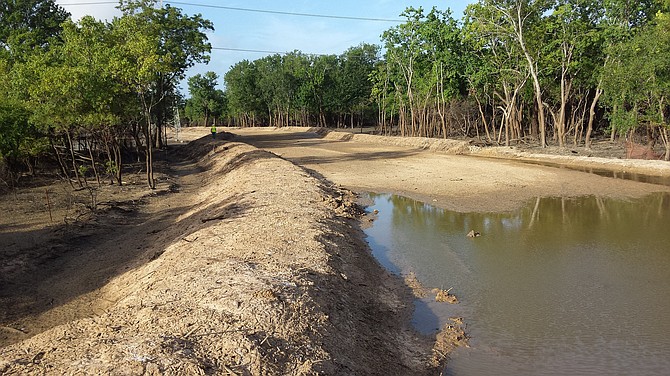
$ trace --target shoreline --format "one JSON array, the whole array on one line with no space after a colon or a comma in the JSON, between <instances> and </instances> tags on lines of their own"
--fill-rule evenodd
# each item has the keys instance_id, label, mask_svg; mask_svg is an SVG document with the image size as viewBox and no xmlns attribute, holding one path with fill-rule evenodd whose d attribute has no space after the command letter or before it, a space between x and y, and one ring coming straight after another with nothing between
<instances>
[{"instance_id":1,"label":"shoreline","mask_svg":"<svg viewBox=\"0 0 670 376\"><path fill-rule=\"evenodd\" d=\"M460 212L487 211L515 211L537 197L573 197L593 195L623 199L640 197L657 192L670 192L670 186L652 184L602 176L562 167L567 166L576 167L585 160L602 168L610 168L628 171L648 171L651 164L659 175L670 180L670 163L658 161L621 160L590 157L532 154L534 161L519 159L529 153L503 147L483 148L469 145L468 141L390 137L327 131L311 128L236 128L228 129L236 135L235 139L272 152L301 166L317 172L329 180L350 190L398 194L443 208ZM555 168L542 164L559 163ZM198 134L202 130L194 129L191 134Z\"/></svg>"}]
</instances>

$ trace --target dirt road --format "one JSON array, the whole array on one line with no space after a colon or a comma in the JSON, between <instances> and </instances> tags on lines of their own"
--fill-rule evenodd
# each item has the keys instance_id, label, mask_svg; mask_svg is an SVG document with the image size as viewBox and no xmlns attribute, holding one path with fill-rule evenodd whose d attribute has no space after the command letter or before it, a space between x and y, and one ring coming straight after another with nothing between
<instances>
[{"instance_id":1,"label":"dirt road","mask_svg":"<svg viewBox=\"0 0 670 376\"><path fill-rule=\"evenodd\" d=\"M610 178L566 169L521 163L511 160L478 157L469 155L453 155L422 150L412 146L399 146L355 141L341 141L342 137L323 137L315 133L295 128L283 129L248 128L228 130L237 135L237 140L272 152L299 165L317 172L333 182L355 191L371 191L381 193L394 193L432 203L437 206L458 211L503 211L517 208L533 198L543 196L559 196L570 197L586 195L597 195L609 197L639 197L656 191L670 191L668 187ZM630 171L637 165L641 171L648 171L650 164L659 165L658 173L670 177L670 163L657 161L622 161L621 168ZM568 164L579 162L579 158L569 157L558 160L552 156L546 156L546 162ZM602 166L613 161L601 160ZM600 159L592 159L588 162L595 163ZM197 133L203 130L191 130Z\"/></svg>"}]
</instances>

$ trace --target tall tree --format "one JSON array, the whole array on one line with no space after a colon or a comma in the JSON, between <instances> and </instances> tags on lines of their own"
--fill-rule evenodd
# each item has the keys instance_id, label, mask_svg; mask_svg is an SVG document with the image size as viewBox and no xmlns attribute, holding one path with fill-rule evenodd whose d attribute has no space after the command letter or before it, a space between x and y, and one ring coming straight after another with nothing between
<instances>
[{"instance_id":1,"label":"tall tree","mask_svg":"<svg viewBox=\"0 0 670 376\"><path fill-rule=\"evenodd\" d=\"M654 21L631 39L612 47L611 52L615 62L609 66L604 83L608 100L612 105L612 126L624 133L631 134L641 126L646 130L650 150L659 137L665 148L664 160L670 160L670 139L669 135L670 125L670 68L670 15L659 12Z\"/></svg>"},{"instance_id":2,"label":"tall tree","mask_svg":"<svg viewBox=\"0 0 670 376\"><path fill-rule=\"evenodd\" d=\"M199 74L188 78L188 86L191 97L187 102L187 106L190 116L204 120L204 125L208 126L210 117L218 110L217 102L222 100L221 95L216 88L218 77L217 73L209 71L203 75Z\"/></svg>"},{"instance_id":3,"label":"tall tree","mask_svg":"<svg viewBox=\"0 0 670 376\"><path fill-rule=\"evenodd\" d=\"M533 86L540 138L541 146L546 146L546 126L542 86L540 82L540 67L538 66L539 52L538 46L533 44L531 39L532 29L540 26L536 26L545 12L549 9L550 1L544 0L481 0L476 4L471 6L472 12L487 32L499 37L507 38L515 44L507 46L508 50L514 48L518 49L526 61L531 80Z\"/></svg>"},{"instance_id":4,"label":"tall tree","mask_svg":"<svg viewBox=\"0 0 670 376\"><path fill-rule=\"evenodd\" d=\"M380 50L379 46L370 44L360 44L362 45L350 48L339 57L340 65L337 76L335 78L337 85L337 96L339 99L337 111L344 114L350 113L350 124L353 129L355 114L360 113L359 122L364 122L363 114L370 106L371 95L373 84L370 76L379 60L379 56Z\"/></svg>"},{"instance_id":5,"label":"tall tree","mask_svg":"<svg viewBox=\"0 0 670 376\"><path fill-rule=\"evenodd\" d=\"M155 182L153 178L153 147L157 140L160 145L163 120L165 115L164 100L170 91L175 90L177 80L183 78L186 70L197 62L205 62L209 60L209 53L211 46L207 41L205 31L214 29L211 22L203 19L201 15L185 16L180 9L169 6L157 9L155 0L122 0L119 8L123 11L123 16L114 20L112 25L118 40L118 60L116 66L120 78L136 92L143 111L144 121L143 133L145 141L145 153L148 185L155 189Z\"/></svg>"},{"instance_id":6,"label":"tall tree","mask_svg":"<svg viewBox=\"0 0 670 376\"><path fill-rule=\"evenodd\" d=\"M37 47L47 47L51 39L57 37L62 30L61 24L70 18L70 14L52 0L2 0L0 4L0 50L10 50L15 57L24 54Z\"/></svg>"},{"instance_id":7,"label":"tall tree","mask_svg":"<svg viewBox=\"0 0 670 376\"><path fill-rule=\"evenodd\" d=\"M441 133L446 137L448 133L445 121L445 104L461 93L463 87L461 37L456 21L451 16L450 11L440 11L434 8L426 15L421 7L417 9L409 7L402 15L407 18L406 22L384 32L382 38L386 50L383 71L375 74L377 88L374 92L383 92L379 87L392 88L393 94L393 105L398 111L400 134L411 136L434 136Z\"/></svg>"},{"instance_id":8,"label":"tall tree","mask_svg":"<svg viewBox=\"0 0 670 376\"><path fill-rule=\"evenodd\" d=\"M587 102L584 97L584 90L580 87L574 88L575 80L582 79L576 83L593 85L594 81L591 77L585 76L591 74L593 67L591 54L598 52L600 40L597 36L596 22L600 14L592 0L560 0L551 14L545 17L544 27L545 33L543 53L541 59L548 72L544 85L547 89L548 109L552 116L556 138L560 147L565 145L568 127L579 128L574 122L576 112L586 113ZM580 103L571 103L570 99L580 97ZM576 137L578 132L573 128ZM595 97L600 96L596 91ZM571 108L572 116L568 113Z\"/></svg>"},{"instance_id":9,"label":"tall tree","mask_svg":"<svg viewBox=\"0 0 670 376\"><path fill-rule=\"evenodd\" d=\"M234 65L225 75L224 78L226 86L226 93L228 100L228 111L236 120L238 125L245 126L251 126L255 125L255 118L264 114L268 114L270 110L269 104L264 101L259 85L259 78L261 74L256 63L244 60Z\"/></svg>"},{"instance_id":10,"label":"tall tree","mask_svg":"<svg viewBox=\"0 0 670 376\"><path fill-rule=\"evenodd\" d=\"M61 24L69 18L69 14L52 0L8 0L0 2L0 158L13 175L22 166L32 169L29 158L44 151L44 136L30 119L32 109L26 102L31 81L26 73L25 62L35 55L41 54L47 49L60 43L59 36L62 30Z\"/></svg>"}]
</instances>

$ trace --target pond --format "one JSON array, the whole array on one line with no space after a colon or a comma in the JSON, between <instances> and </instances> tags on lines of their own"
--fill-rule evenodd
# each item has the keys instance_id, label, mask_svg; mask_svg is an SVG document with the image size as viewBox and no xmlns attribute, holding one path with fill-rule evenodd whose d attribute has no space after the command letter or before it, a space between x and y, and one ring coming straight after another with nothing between
<instances>
[{"instance_id":1,"label":"pond","mask_svg":"<svg viewBox=\"0 0 670 376\"><path fill-rule=\"evenodd\" d=\"M457 350L450 359L445 374L458 376L475 375L666 375L670 366L670 223L670 195L660 194L633 200L618 200L595 197L537 199L516 212L498 213L459 213L441 209L400 196L369 194L372 204L367 210L379 210L378 217L366 232L373 253L382 265L398 275L413 272L424 286L451 289L461 302L455 306L429 300L417 300L414 324L421 333L434 333L452 316L464 317L471 347ZM472 229L482 234L471 239L465 235Z\"/></svg>"}]
</instances>

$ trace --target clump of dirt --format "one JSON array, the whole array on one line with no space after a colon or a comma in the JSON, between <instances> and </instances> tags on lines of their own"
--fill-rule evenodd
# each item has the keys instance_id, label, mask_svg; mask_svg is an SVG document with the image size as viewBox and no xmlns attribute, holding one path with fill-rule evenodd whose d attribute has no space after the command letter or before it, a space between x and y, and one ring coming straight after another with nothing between
<instances>
[{"instance_id":1,"label":"clump of dirt","mask_svg":"<svg viewBox=\"0 0 670 376\"><path fill-rule=\"evenodd\" d=\"M371 256L355 218L361 211L352 194L270 153L245 145L204 138L184 149L200 166L181 170L191 183L191 189L173 189L168 195L152 197L145 211L119 205L104 216L134 213L139 219L119 232L107 227L109 237L102 246L93 238L84 239L76 245L83 256L80 268L95 274L95 264L102 268L111 261L104 251L116 249L124 258L97 279L92 286L70 293L41 310L42 315L66 306L87 306L84 310L51 329L0 349L0 374L60 374L79 372L90 374L268 374L275 375L330 374L345 375L376 374L380 375L433 374L441 366L449 346L444 342L460 335L439 334L436 347L434 339L417 334L410 326L412 291L403 281L382 269ZM17 321L39 320L39 315L28 314Z\"/></svg>"},{"instance_id":2,"label":"clump of dirt","mask_svg":"<svg viewBox=\"0 0 670 376\"><path fill-rule=\"evenodd\" d=\"M456 304L459 302L456 296L450 293L451 289L447 290L439 289L433 289L433 293L435 293L435 301L438 302L442 302L452 304Z\"/></svg>"},{"instance_id":3,"label":"clump of dirt","mask_svg":"<svg viewBox=\"0 0 670 376\"><path fill-rule=\"evenodd\" d=\"M409 272L404 278L406 285L411 288L413 293L416 298L424 298L428 295L427 290L419 280L414 272Z\"/></svg>"},{"instance_id":4,"label":"clump of dirt","mask_svg":"<svg viewBox=\"0 0 670 376\"><path fill-rule=\"evenodd\" d=\"M467 335L463 326L463 322L461 318L450 318L451 323L447 323L437 335L436 341L433 350L433 355L430 362L435 366L438 367L446 361L455 348L460 347L469 347Z\"/></svg>"}]
</instances>

